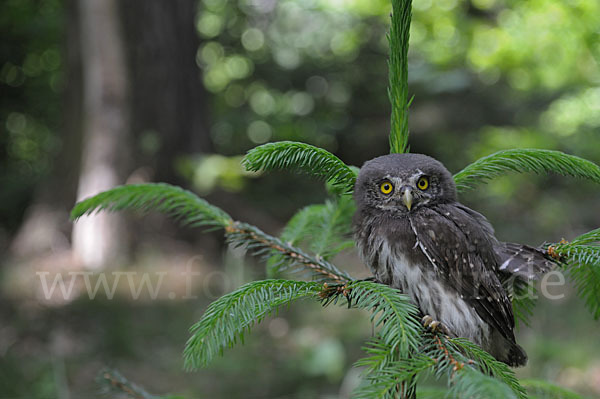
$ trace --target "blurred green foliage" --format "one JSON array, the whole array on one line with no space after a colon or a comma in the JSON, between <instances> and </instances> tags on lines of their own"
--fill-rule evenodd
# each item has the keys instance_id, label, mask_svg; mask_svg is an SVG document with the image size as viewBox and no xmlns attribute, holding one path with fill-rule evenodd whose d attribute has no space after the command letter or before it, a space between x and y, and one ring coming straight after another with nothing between
<instances>
[{"instance_id":1,"label":"blurred green foliage","mask_svg":"<svg viewBox=\"0 0 600 399\"><path fill-rule=\"evenodd\" d=\"M455 172L469 162L501 149L531 147L561 150L598 162L600 158L600 36L600 5L594 0L569 1L425 0L414 2L409 59L410 94L415 94L410 120L411 150L436 156ZM387 44L385 37L391 7L388 1L252 1L228 2L202 0L197 19L198 32L204 41L197 58L206 87L213 93L211 135L218 152L232 156L267 141L300 140L322 147L357 165L386 151L390 108L386 98ZM468 198L495 223L501 236L509 236L535 244L594 227L600 220L595 210L598 197L592 184L553 178L526 175L501 178ZM261 193L280 205L288 201L279 188L286 181L273 177L261 182ZM299 205L290 203L288 214ZM246 187L245 193L254 193L253 187ZM307 191L301 185L297 193ZM279 183L269 188L271 180Z\"/></svg>"},{"instance_id":2,"label":"blurred green foliage","mask_svg":"<svg viewBox=\"0 0 600 399\"><path fill-rule=\"evenodd\" d=\"M206 87L216 94L214 136L217 145L229 152L242 151L249 145L262 143L272 139L305 139L334 150L340 134L358 134L350 122L358 105L369 104L371 113L382 117L387 114L388 106L381 103L385 72L387 14L390 8L387 1L354 1L350 2L322 1L243 1L239 3L203 0L197 20L198 32L206 41L197 54ZM425 85L425 93L419 93L415 101L415 108L422 99L447 90L456 91L475 86L485 97L490 87L509 95L503 100L529 115L520 117L541 132L561 137L597 130L600 101L597 86L600 82L600 32L600 5L592 0L557 2L552 0L527 2L486 0L466 1L448 0L438 1L415 1L411 38L411 81L418 85ZM372 98L364 102L365 86L374 87ZM243 134L250 143L233 140ZM523 121L506 121L508 126Z\"/></svg>"},{"instance_id":3,"label":"blurred green foliage","mask_svg":"<svg viewBox=\"0 0 600 399\"><path fill-rule=\"evenodd\" d=\"M409 59L410 94L415 94L410 121L413 151L433 154L456 171L469 161L500 149L530 146L566 151L592 160L600 160L600 146L589 144L600 138L600 5L594 0L553 1L479 0L415 0ZM386 97L386 34L391 6L388 1L281 0L249 0L235 1L199 0L196 27L202 42L196 57L202 79L210 94L210 132L216 153L238 156L255 145L277 140L299 140L320 146L357 165L386 151L390 107ZM2 218L12 218L13 229L21 216L11 210L24 206L37 180L52 172L53 160L61 144L61 96L64 67L65 3L55 0L41 2L8 0L2 3L1 22L6 39L0 46L2 98L0 104L2 204ZM178 169L193 182L201 172L223 177L224 187L233 191L244 188L242 176L225 161L184 160ZM490 192L506 197L523 188L522 184L508 184L492 183ZM200 182L199 190L211 189L214 185Z\"/></svg>"},{"instance_id":4,"label":"blurred green foliage","mask_svg":"<svg viewBox=\"0 0 600 399\"><path fill-rule=\"evenodd\" d=\"M61 97L63 82L64 53L62 47L62 36L65 30L63 2L58 0L39 1L31 0L5 0L0 5L0 29L3 38L0 44L0 186L0 219L7 228L15 228L36 184L52 171L53 159L60 147Z\"/></svg>"},{"instance_id":5,"label":"blurred green foliage","mask_svg":"<svg viewBox=\"0 0 600 399\"><path fill-rule=\"evenodd\" d=\"M179 160L178 170L195 186L210 192L216 185L238 193L247 201L280 219L320 195L314 181L281 175L266 177L257 184L249 184L236 164L239 155L258 144L278 140L298 140L324 147L354 165L388 151L389 111L386 56L390 5L387 0L199 0L196 27L202 41L196 56L200 76L208 92L210 132L216 153L197 159ZM475 159L501 149L523 147L557 149L600 163L600 3L596 0L414 0L409 59L409 94L416 94L411 107L411 151L434 155L455 172ZM15 231L39 181L53 173L53 163L63 141L62 97L67 73L65 47L68 21L65 0L5 0L0 3L0 228ZM335 314L316 311L292 311L290 333L279 336L267 325L271 338L256 333L247 346L234 349L234 359L221 360L211 374L188 376L178 384L185 387L196 381L194 392L210 390L223 397L250 392L256 396L285 394L294 391L306 397L325 391L318 384L327 384L333 395L342 381L337 370L361 356L354 344L370 333L357 328L356 313L334 324ZM188 327L204 304L170 305L161 310L101 304L96 301L46 313L34 322L46 330L63 328L59 316L70 322L74 312L83 333L85 346L69 367L75 384L89 384L76 372L82 364L97 371L100 361L128 363L127 348L135 352L134 364L168 365L159 373L165 378L180 374L180 349ZM498 179L461 199L488 216L502 238L535 244L569 238L600 225L598 188L588 183L550 176L512 175ZM571 299L562 305L542 304L532 324L536 333L524 336L534 364L544 364L540 370L525 369L522 375L555 379L566 366L577 376L576 385L591 381L598 362L596 329L582 306ZM25 361L4 356L1 371L3 392L15 395L45 397L55 394L53 368L33 354ZM239 384L213 384L224 376L238 379ZM173 381L162 381L152 388L168 390ZM340 346L351 342L349 354L340 355ZM150 138L144 145L150 151L158 145ZM574 343L560 353L557 342L564 348L564 340ZM332 363L326 370L319 366L324 359ZM265 371L260 375L242 372L249 369ZM90 313L99 317L90 325ZM269 373L278 375L280 380L269 379ZM296 330L295 325L315 326ZM164 349L149 352L148 347Z\"/></svg>"}]
</instances>

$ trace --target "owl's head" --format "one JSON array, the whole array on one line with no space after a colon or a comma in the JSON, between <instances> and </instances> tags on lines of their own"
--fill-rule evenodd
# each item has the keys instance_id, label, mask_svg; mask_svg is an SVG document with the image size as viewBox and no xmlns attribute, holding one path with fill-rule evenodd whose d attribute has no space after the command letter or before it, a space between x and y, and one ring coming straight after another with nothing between
<instances>
[{"instance_id":1,"label":"owl's head","mask_svg":"<svg viewBox=\"0 0 600 399\"><path fill-rule=\"evenodd\" d=\"M354 195L358 209L373 208L403 213L410 212L425 206L456 201L456 188L451 174L440 162L428 156L420 154L392 154L378 157L366 162L360 170L355 186Z\"/></svg>"}]
</instances>

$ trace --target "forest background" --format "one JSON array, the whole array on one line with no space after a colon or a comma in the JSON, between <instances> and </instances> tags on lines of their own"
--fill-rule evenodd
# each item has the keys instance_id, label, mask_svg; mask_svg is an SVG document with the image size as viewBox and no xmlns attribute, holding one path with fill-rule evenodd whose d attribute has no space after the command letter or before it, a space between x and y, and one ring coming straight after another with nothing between
<instances>
[{"instance_id":1,"label":"forest background","mask_svg":"<svg viewBox=\"0 0 600 399\"><path fill-rule=\"evenodd\" d=\"M327 198L324 185L307 177L278 173L261 176L244 172L239 162L246 150L268 141L295 140L322 146L354 166L388 152L387 45L390 6L388 1L348 0L132 1L6 0L0 6L0 274L0 392L7 397L94 397L98 390L94 378L104 364L116 367L132 380L157 393L174 392L218 397L347 396L359 377L350 365L361 356L361 344L371 332L366 314L321 308L317 305L293 307L260 325L246 341L204 372L182 373L181 352L191 326L213 299L263 274L263 268L238 250L228 249L220 233L207 235L181 228L157 214L143 219L121 215L102 215L74 230L67 214L77 198L127 182L162 181L190 188L239 219L250 222L275 235L298 208ZM435 156L454 173L475 159L501 149L532 147L561 150L600 163L600 5L595 1L414 0L409 61L411 151ZM561 177L524 174L501 177L462 196L461 201L485 214L496 228L498 238L535 245L567 239L600 226L600 193L593 183ZM600 353L596 324L568 284L560 300L541 299L529 326L520 326L518 339L530 354L529 366L518 370L518 376L544 378L592 397L600 396ZM79 282L69 296L44 296L40 272L67 273L80 270L109 273L124 271L165 277L156 298L145 291L134 300L124 278L111 300L100 295L91 301ZM351 248L336 261L357 276L369 276ZM196 273L190 290L188 272Z\"/></svg>"}]
</instances>

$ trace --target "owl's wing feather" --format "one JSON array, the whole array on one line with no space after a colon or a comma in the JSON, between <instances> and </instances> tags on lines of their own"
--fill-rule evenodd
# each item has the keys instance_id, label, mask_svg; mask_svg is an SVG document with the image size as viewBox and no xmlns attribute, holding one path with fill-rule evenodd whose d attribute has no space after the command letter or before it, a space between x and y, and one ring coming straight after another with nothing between
<instances>
[{"instance_id":1,"label":"owl's wing feather","mask_svg":"<svg viewBox=\"0 0 600 399\"><path fill-rule=\"evenodd\" d=\"M502 242L494 242L494 250L499 260L498 269L501 273L520 278L525 281L535 280L545 273L551 270L557 263L552 259L545 250L521 244ZM484 233L491 237L494 237L494 229L485 217L481 214L457 202L455 206L477 221Z\"/></svg>"},{"instance_id":2,"label":"owl's wing feather","mask_svg":"<svg viewBox=\"0 0 600 399\"><path fill-rule=\"evenodd\" d=\"M511 303L496 273L499 260L493 248L497 241L493 235L493 230L483 216L457 203L437 205L429 208L422 208L411 215L410 219L421 248L436 270L458 293L465 301L471 305L485 322L497 330L509 341L514 342L514 320Z\"/></svg>"},{"instance_id":3,"label":"owl's wing feather","mask_svg":"<svg viewBox=\"0 0 600 399\"><path fill-rule=\"evenodd\" d=\"M557 265L555 261L549 256L547 252L542 249L520 244L500 242L494 249L500 259L499 268L500 272L515 276L525 281L537 280L540 276L549 271Z\"/></svg>"}]
</instances>

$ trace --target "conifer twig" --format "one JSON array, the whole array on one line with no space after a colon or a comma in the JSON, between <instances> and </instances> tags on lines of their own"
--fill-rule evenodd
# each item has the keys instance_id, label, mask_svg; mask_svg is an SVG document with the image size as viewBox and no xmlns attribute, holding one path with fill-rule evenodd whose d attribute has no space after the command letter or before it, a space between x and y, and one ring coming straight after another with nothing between
<instances>
[{"instance_id":1,"label":"conifer twig","mask_svg":"<svg viewBox=\"0 0 600 399\"><path fill-rule=\"evenodd\" d=\"M116 370L108 368L104 368L98 375L98 379L103 387L107 389L108 392L115 392L122 393L133 399L160 399L160 396L153 395L147 392L142 388L126 379L121 373Z\"/></svg>"},{"instance_id":2,"label":"conifer twig","mask_svg":"<svg viewBox=\"0 0 600 399\"><path fill-rule=\"evenodd\" d=\"M454 175L457 191L463 191L472 188L478 183L483 183L495 177L504 175L508 172L516 172L520 173L529 172L540 174L556 173L562 175L588 179L600 184L600 167L588 160L558 151L528 148L530 149L515 149L503 150L476 160Z\"/></svg>"},{"instance_id":3,"label":"conifer twig","mask_svg":"<svg viewBox=\"0 0 600 399\"><path fill-rule=\"evenodd\" d=\"M321 258L314 257L307 254L301 250L285 243L279 239L263 232L254 226L240 222L234 222L224 228L228 238L233 245L246 245L257 254L273 255L273 251L284 256L282 262L292 269L296 266L300 266L313 272L317 279L326 280L342 283L348 282L353 280L348 274L340 270L331 263Z\"/></svg>"},{"instance_id":4,"label":"conifer twig","mask_svg":"<svg viewBox=\"0 0 600 399\"><path fill-rule=\"evenodd\" d=\"M411 18L412 14L412 0L392 0L392 10L390 31L388 37L390 49L389 56L389 81L388 94L391 104L391 129L389 137L390 153L404 153L408 151L408 110L410 103L408 95L408 54Z\"/></svg>"}]
</instances>

